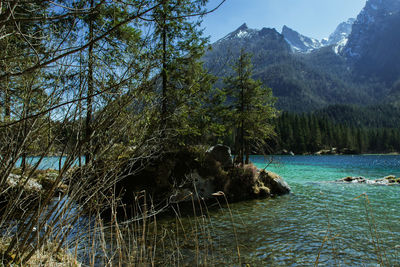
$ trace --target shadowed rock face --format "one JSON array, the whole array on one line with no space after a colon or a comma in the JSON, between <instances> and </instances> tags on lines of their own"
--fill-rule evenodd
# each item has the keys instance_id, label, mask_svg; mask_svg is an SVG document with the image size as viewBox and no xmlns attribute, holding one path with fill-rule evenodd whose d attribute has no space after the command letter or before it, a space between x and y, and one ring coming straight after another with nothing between
<instances>
[{"instance_id":1,"label":"shadowed rock face","mask_svg":"<svg viewBox=\"0 0 400 267\"><path fill-rule=\"evenodd\" d=\"M350 183L361 184L380 185L400 185L400 176L399 178L395 178L397 177L393 175L391 175L384 177L384 178L372 180L373 179L368 179L364 177L347 177L340 179L334 182L343 183Z\"/></svg>"},{"instance_id":2,"label":"shadowed rock face","mask_svg":"<svg viewBox=\"0 0 400 267\"><path fill-rule=\"evenodd\" d=\"M365 6L358 16L354 23L346 45L343 49L341 53L353 67L355 75L365 78L369 78L373 76L384 82L391 83L397 80L400 69L399 58L400 60L400 53L398 48L400 43L400 38L398 32L400 24L400 1L396 0L368 0Z\"/></svg>"},{"instance_id":3,"label":"shadowed rock face","mask_svg":"<svg viewBox=\"0 0 400 267\"><path fill-rule=\"evenodd\" d=\"M224 169L233 167L233 162L231 153L231 149L227 146L219 144L215 146L214 146L207 150L207 154L209 155L215 160L221 163L221 165Z\"/></svg>"},{"instance_id":4,"label":"shadowed rock face","mask_svg":"<svg viewBox=\"0 0 400 267\"><path fill-rule=\"evenodd\" d=\"M282 195L290 192L290 188L284 180L276 174L257 169L256 165L250 164L234 166L232 160L229 147L221 145L217 145L205 151L202 151L188 148L173 152L165 153L162 157L151 163L141 171L133 175L129 175L116 184L116 190L121 197L121 201L125 204L134 203L135 199L135 192L145 192L153 202L155 206L161 204L165 205L183 203L189 203L193 200L198 201L214 201L215 197L222 196L232 202Z\"/></svg>"},{"instance_id":5,"label":"shadowed rock face","mask_svg":"<svg viewBox=\"0 0 400 267\"><path fill-rule=\"evenodd\" d=\"M282 29L282 34L285 38L285 39L291 47L293 51L294 52L298 52L305 53L310 52L321 47L322 45L318 40L302 35L290 28L285 25Z\"/></svg>"}]
</instances>

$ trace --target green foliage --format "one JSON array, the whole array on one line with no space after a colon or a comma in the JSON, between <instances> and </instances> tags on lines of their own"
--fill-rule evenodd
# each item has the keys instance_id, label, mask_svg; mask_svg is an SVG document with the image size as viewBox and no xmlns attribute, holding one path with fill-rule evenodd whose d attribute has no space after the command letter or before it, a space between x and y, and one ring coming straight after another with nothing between
<instances>
[{"instance_id":1,"label":"green foliage","mask_svg":"<svg viewBox=\"0 0 400 267\"><path fill-rule=\"evenodd\" d=\"M296 153L312 153L322 150L330 150L335 147L338 152L347 153L383 153L400 151L400 136L399 125L391 119L397 111L392 107L391 112L385 113L377 112L377 107L366 108L362 108L342 106L334 106L314 113L296 114L284 112L274 122L277 132L277 139L268 141L275 151L279 151L283 149L294 151Z\"/></svg>"},{"instance_id":2,"label":"green foliage","mask_svg":"<svg viewBox=\"0 0 400 267\"><path fill-rule=\"evenodd\" d=\"M226 78L224 82L226 85L225 92L229 97L226 104L229 112L227 123L235 137L235 144L234 146L238 161L244 163L243 157L246 156L246 163L248 163L248 157L252 150L252 144L263 144L263 141L272 136L274 132L271 124L269 123L270 119L275 117L277 112L274 107L275 99L272 95L272 89L262 86L261 81L256 81L252 79L252 74L253 68L251 62L250 55L245 53L243 49L237 62L233 67L235 74Z\"/></svg>"},{"instance_id":3,"label":"green foliage","mask_svg":"<svg viewBox=\"0 0 400 267\"><path fill-rule=\"evenodd\" d=\"M159 126L165 137L169 138L168 142L171 147L185 145L202 136L205 131L205 115L201 108L203 107L212 85L214 78L205 71L200 59L203 55L207 38L202 37L202 31L198 28L202 20L191 18L189 14L203 13L206 1L178 1L174 0L162 1L155 1L159 5L152 14L154 33L152 37L154 59L160 72L160 76L155 85L155 89L159 96Z\"/></svg>"},{"instance_id":4,"label":"green foliage","mask_svg":"<svg viewBox=\"0 0 400 267\"><path fill-rule=\"evenodd\" d=\"M399 78L393 74L398 73L396 61L398 52L382 53L383 47L378 54L375 49L367 49L369 53L373 53L372 58L376 61L376 65L369 62L369 54L359 65L363 68L372 68L360 77L352 70L352 66L342 57L334 52L332 47L325 47L306 54L291 53L290 48L282 35L272 29L263 29L257 32L247 29L250 34L244 38L236 38L237 31L212 45L212 50L208 51L204 58L208 69L215 75L223 78L233 74L228 64L239 57L242 48L253 55L253 61L254 67L253 78L261 80L265 86L271 87L277 99L276 107L280 110L295 112L308 112L320 109L333 104L371 105L388 102L397 102L398 94L391 80L378 79L371 74L378 73L381 77L390 76ZM217 87L224 87L222 79L217 83ZM385 30L386 34L393 32ZM394 69L389 69L394 65ZM392 53L395 57L391 58Z\"/></svg>"}]
</instances>

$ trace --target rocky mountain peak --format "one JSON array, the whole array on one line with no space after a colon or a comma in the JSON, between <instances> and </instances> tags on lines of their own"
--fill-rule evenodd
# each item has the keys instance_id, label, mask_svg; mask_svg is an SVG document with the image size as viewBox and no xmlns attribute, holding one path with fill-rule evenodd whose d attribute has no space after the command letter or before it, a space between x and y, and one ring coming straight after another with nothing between
<instances>
[{"instance_id":1,"label":"rocky mountain peak","mask_svg":"<svg viewBox=\"0 0 400 267\"><path fill-rule=\"evenodd\" d=\"M336 44L340 42L345 38L346 38L350 35L352 28L353 25L355 21L355 18L351 18L344 22L340 23L335 30L329 37L328 42L329 45Z\"/></svg>"},{"instance_id":2,"label":"rocky mountain peak","mask_svg":"<svg viewBox=\"0 0 400 267\"><path fill-rule=\"evenodd\" d=\"M322 40L322 45L327 46L332 45L335 52L337 55L342 50L347 43L349 35L351 34L353 25L355 21L355 19L354 18L350 18L345 22L340 23L335 30L329 37L330 38Z\"/></svg>"},{"instance_id":3,"label":"rocky mountain peak","mask_svg":"<svg viewBox=\"0 0 400 267\"><path fill-rule=\"evenodd\" d=\"M245 31L249 29L246 23L244 23L237 29L235 30L237 31Z\"/></svg>"},{"instance_id":4,"label":"rocky mountain peak","mask_svg":"<svg viewBox=\"0 0 400 267\"><path fill-rule=\"evenodd\" d=\"M232 32L227 35L221 39L216 42L219 43L220 43L224 41L238 38L241 39L246 39L252 37L257 31L258 30L250 29L245 22L242 25Z\"/></svg>"},{"instance_id":5,"label":"rocky mountain peak","mask_svg":"<svg viewBox=\"0 0 400 267\"><path fill-rule=\"evenodd\" d=\"M365 49L371 45L371 41L374 40L377 34L386 30L389 26L391 18L398 15L400 11L400 0L368 0L365 6L358 16L353 25L349 40L341 53L347 58L351 60L358 60L363 54Z\"/></svg>"},{"instance_id":6,"label":"rocky mountain peak","mask_svg":"<svg viewBox=\"0 0 400 267\"><path fill-rule=\"evenodd\" d=\"M319 48L322 46L320 42L318 40L302 35L301 34L285 25L284 25L282 29L282 34L287 42L291 47L293 52L296 52L307 53Z\"/></svg>"},{"instance_id":7,"label":"rocky mountain peak","mask_svg":"<svg viewBox=\"0 0 400 267\"><path fill-rule=\"evenodd\" d=\"M276 39L277 38L281 37L281 35L277 32L275 28L267 28L266 27L262 28L259 32L259 35L262 36L269 36Z\"/></svg>"},{"instance_id":8,"label":"rocky mountain peak","mask_svg":"<svg viewBox=\"0 0 400 267\"><path fill-rule=\"evenodd\" d=\"M285 24L282 28L282 33L287 32L292 32L295 30L293 30L287 26Z\"/></svg>"}]
</instances>

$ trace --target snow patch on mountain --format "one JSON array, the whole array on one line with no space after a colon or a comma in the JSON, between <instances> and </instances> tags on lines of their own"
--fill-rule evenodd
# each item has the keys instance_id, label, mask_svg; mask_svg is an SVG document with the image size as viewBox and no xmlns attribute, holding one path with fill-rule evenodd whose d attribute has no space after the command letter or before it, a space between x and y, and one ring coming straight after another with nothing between
<instances>
[{"instance_id":1,"label":"snow patch on mountain","mask_svg":"<svg viewBox=\"0 0 400 267\"><path fill-rule=\"evenodd\" d=\"M240 31L235 35L239 38L244 38L250 35L249 34L247 31Z\"/></svg>"},{"instance_id":2,"label":"snow patch on mountain","mask_svg":"<svg viewBox=\"0 0 400 267\"><path fill-rule=\"evenodd\" d=\"M344 22L338 25L336 29L329 37L330 38L325 38L320 41L316 39L304 36L286 26L284 26L282 30L282 34L287 42L291 47L293 52L308 53L317 49L327 46L332 46L333 51L338 54L346 45L354 23L356 19L351 18Z\"/></svg>"},{"instance_id":3,"label":"snow patch on mountain","mask_svg":"<svg viewBox=\"0 0 400 267\"><path fill-rule=\"evenodd\" d=\"M322 46L321 42L313 38L307 37L303 35L302 35L290 28L285 25L282 29L282 33L281 33L284 37L286 41L291 47L293 52L309 53L310 52L321 47L323 47Z\"/></svg>"},{"instance_id":4,"label":"snow patch on mountain","mask_svg":"<svg viewBox=\"0 0 400 267\"><path fill-rule=\"evenodd\" d=\"M254 34L258 32L257 30L248 28L247 24L245 23L239 27L239 28L232 32L227 35L216 42L216 43L220 43L224 41L233 39L235 38L246 39L251 37L255 35Z\"/></svg>"},{"instance_id":5,"label":"snow patch on mountain","mask_svg":"<svg viewBox=\"0 0 400 267\"><path fill-rule=\"evenodd\" d=\"M354 25L355 20L354 18L350 18L345 22L340 23L335 30L329 37L325 43L324 41L324 45L327 46L331 45L333 50L337 54L341 52L342 50L346 45L348 41L348 38L352 31L353 23Z\"/></svg>"},{"instance_id":6,"label":"snow patch on mountain","mask_svg":"<svg viewBox=\"0 0 400 267\"><path fill-rule=\"evenodd\" d=\"M365 6L362 10L357 17L356 21L354 22L351 35L349 36L349 40L346 44L341 53L349 59L353 59L355 60L360 57L363 52L365 48L369 46L369 41L373 39L373 35L378 32L381 32L384 28L388 17L398 14L400 11L400 0L368 0Z\"/></svg>"}]
</instances>

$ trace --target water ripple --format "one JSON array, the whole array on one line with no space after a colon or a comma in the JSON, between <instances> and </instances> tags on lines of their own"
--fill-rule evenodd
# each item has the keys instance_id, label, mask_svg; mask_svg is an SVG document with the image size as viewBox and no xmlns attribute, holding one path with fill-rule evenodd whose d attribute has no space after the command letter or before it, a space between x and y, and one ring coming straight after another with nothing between
<instances>
[{"instance_id":1,"label":"water ripple","mask_svg":"<svg viewBox=\"0 0 400 267\"><path fill-rule=\"evenodd\" d=\"M257 266L275 265L296 266L313 265L319 257L320 266L340 265L347 266L376 266L382 258L389 265L399 265L400 237L398 199L400 186L396 188L353 184L349 185L325 182L348 176L364 176L370 178L378 178L391 174L400 176L400 156L310 156L278 157L279 163L268 168L278 173L292 186L293 194L273 199L249 201L231 205L240 246L243 262ZM219 247L225 248L234 247L234 236L228 213L214 212L212 216L214 234L218 237ZM252 161L264 166L264 157L254 157ZM223 250L215 252L224 254Z\"/></svg>"}]
</instances>

